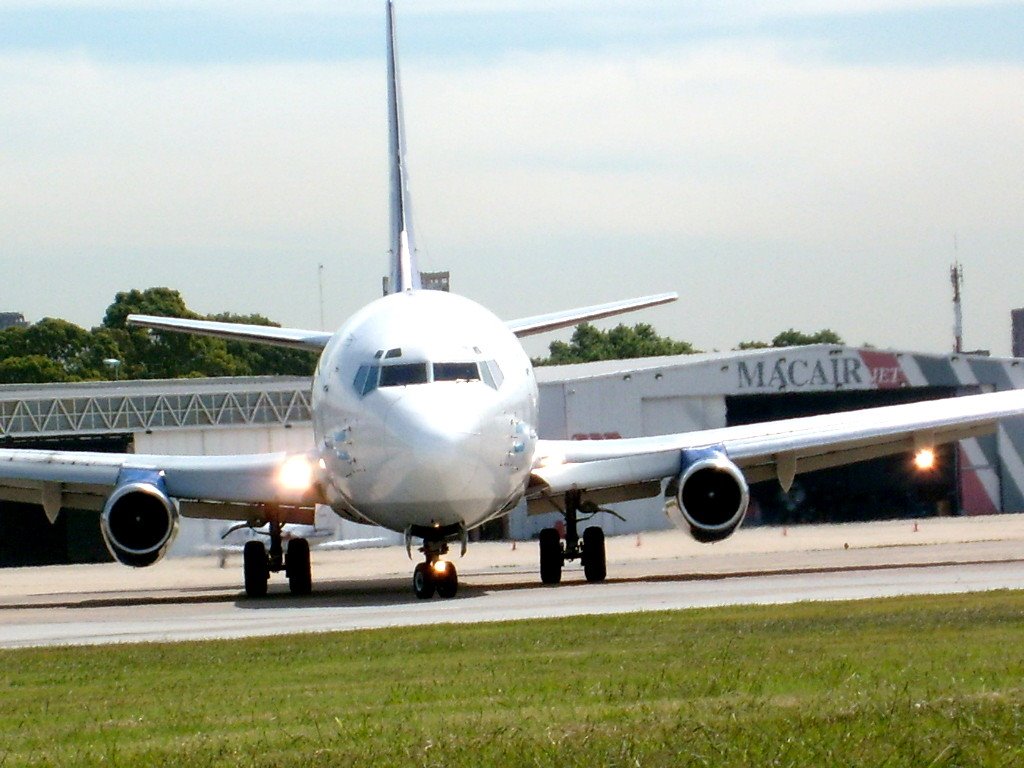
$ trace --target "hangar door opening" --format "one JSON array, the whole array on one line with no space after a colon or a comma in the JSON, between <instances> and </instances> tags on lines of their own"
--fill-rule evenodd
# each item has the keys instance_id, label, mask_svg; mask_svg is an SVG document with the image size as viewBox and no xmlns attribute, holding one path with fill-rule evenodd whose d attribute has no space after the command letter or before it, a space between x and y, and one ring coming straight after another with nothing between
<instances>
[{"instance_id":1,"label":"hangar door opening","mask_svg":"<svg viewBox=\"0 0 1024 768\"><path fill-rule=\"evenodd\" d=\"M752 524L788 524L822 522L845 522L961 514L958 474L958 452L955 444L938 447L936 466L928 471L917 470L910 453L902 454L798 475L789 493L783 493L777 480L756 483L751 486L751 506L747 521ZM957 389L950 387L738 396L726 397L727 421L729 426L927 400L957 395Z\"/></svg>"},{"instance_id":2,"label":"hangar door opening","mask_svg":"<svg viewBox=\"0 0 1024 768\"><path fill-rule=\"evenodd\" d=\"M100 535L99 512L93 510L63 509L55 522L51 525L40 504L0 501L0 524L4 533L0 538L0 567L18 567L42 565L96 563L113 561ZM127 434L77 438L4 440L3 447L55 450L83 450L117 453L131 452L132 435Z\"/></svg>"}]
</instances>

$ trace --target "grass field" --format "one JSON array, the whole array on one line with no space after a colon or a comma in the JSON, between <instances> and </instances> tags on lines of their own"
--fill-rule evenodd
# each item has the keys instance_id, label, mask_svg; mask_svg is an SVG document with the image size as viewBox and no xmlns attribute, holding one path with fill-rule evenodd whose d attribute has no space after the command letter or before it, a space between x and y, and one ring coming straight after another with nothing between
<instances>
[{"instance_id":1,"label":"grass field","mask_svg":"<svg viewBox=\"0 0 1024 768\"><path fill-rule=\"evenodd\" d=\"M416 628L217 642L0 652L0 765L134 766L541 765L576 766L881 766L1024 765L1024 593L1005 592L864 602L719 609L477 625Z\"/></svg>"}]
</instances>

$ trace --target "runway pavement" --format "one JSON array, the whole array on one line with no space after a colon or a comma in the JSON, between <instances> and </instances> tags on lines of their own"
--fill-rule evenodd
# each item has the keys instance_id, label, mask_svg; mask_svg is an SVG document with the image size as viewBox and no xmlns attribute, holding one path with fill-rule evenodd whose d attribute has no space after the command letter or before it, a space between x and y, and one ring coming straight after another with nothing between
<instances>
[{"instance_id":1,"label":"runway pavement","mask_svg":"<svg viewBox=\"0 0 1024 768\"><path fill-rule=\"evenodd\" d=\"M141 571L115 565L69 566L0 570L0 647L227 638L407 625L430 625L739 604L854 599L905 594L948 593L1024 587L1024 514L977 518L937 519L791 528L750 528L717 545L700 545L675 530L608 539L609 580L601 585L586 584L578 567L569 565L560 586L539 585L536 543L484 543L472 545L466 559L459 561L460 589L456 599L419 601L410 593L411 566L402 548L314 553L314 595L302 599L289 596L284 578L272 577L270 595L266 599L248 600L241 590L241 565L237 558L221 569L213 557L171 560Z\"/></svg>"}]
</instances>

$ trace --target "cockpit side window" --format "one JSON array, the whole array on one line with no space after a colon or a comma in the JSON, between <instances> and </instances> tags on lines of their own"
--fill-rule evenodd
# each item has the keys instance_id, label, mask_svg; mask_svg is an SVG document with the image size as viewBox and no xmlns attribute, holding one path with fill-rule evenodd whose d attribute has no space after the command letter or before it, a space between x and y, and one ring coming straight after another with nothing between
<instances>
[{"instance_id":1,"label":"cockpit side window","mask_svg":"<svg viewBox=\"0 0 1024 768\"><path fill-rule=\"evenodd\" d=\"M427 363L408 363L382 366L380 369L379 386L383 387L422 384L428 382Z\"/></svg>"},{"instance_id":2,"label":"cockpit side window","mask_svg":"<svg viewBox=\"0 0 1024 768\"><path fill-rule=\"evenodd\" d=\"M481 377L479 368L477 362L435 362L433 365L433 381L479 381Z\"/></svg>"},{"instance_id":3,"label":"cockpit side window","mask_svg":"<svg viewBox=\"0 0 1024 768\"><path fill-rule=\"evenodd\" d=\"M487 384L496 390L500 388L503 382L503 373L495 360L488 360L481 363L481 370L484 375L484 379Z\"/></svg>"},{"instance_id":4,"label":"cockpit side window","mask_svg":"<svg viewBox=\"0 0 1024 768\"><path fill-rule=\"evenodd\" d=\"M360 396L364 396L375 389L377 387L379 366L375 365L361 365L357 372L353 384L354 389Z\"/></svg>"}]
</instances>

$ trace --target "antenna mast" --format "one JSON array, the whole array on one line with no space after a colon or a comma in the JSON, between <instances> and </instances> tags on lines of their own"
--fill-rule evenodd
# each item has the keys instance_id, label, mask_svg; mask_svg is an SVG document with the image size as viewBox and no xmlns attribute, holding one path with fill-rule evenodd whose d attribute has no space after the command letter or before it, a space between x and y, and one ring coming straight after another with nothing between
<instances>
[{"instance_id":1,"label":"antenna mast","mask_svg":"<svg viewBox=\"0 0 1024 768\"><path fill-rule=\"evenodd\" d=\"M961 353L963 348L962 341L963 336L961 298L961 287L963 283L963 271L961 266L958 261L951 266L950 273L951 282L953 287L954 331L954 344L953 351L956 353Z\"/></svg>"}]
</instances>

